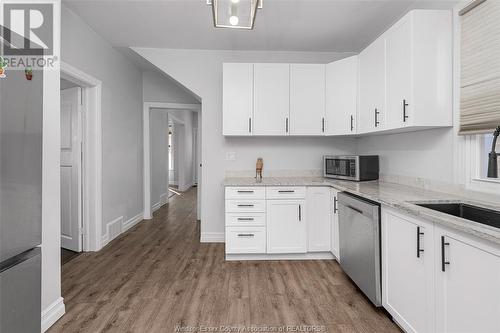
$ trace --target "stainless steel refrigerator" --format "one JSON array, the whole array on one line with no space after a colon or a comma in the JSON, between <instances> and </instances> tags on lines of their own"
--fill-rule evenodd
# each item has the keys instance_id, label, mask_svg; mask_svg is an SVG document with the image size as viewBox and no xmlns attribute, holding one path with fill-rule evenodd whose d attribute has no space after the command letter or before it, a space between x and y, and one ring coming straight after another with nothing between
<instances>
[{"instance_id":1,"label":"stainless steel refrigerator","mask_svg":"<svg viewBox=\"0 0 500 333\"><path fill-rule=\"evenodd\" d=\"M41 239L42 183L42 134L43 72L35 69L30 81L23 70L10 70L7 66L4 78L0 78L0 333L40 333L41 313Z\"/></svg>"}]
</instances>

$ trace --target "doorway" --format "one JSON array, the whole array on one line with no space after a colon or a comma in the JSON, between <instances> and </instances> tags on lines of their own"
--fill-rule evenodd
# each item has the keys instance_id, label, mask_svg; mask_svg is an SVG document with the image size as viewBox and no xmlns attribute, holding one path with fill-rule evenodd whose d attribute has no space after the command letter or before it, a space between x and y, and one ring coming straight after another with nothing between
<instances>
[{"instance_id":1,"label":"doorway","mask_svg":"<svg viewBox=\"0 0 500 333\"><path fill-rule=\"evenodd\" d=\"M74 255L82 251L83 238L82 213L82 167L83 163L82 156L83 139L82 130L82 119L83 107L82 88L72 82L61 78L61 89L60 96L61 100L60 115L61 144L60 157L60 172L61 237L62 259L63 263L76 256Z\"/></svg>"},{"instance_id":2,"label":"doorway","mask_svg":"<svg viewBox=\"0 0 500 333\"><path fill-rule=\"evenodd\" d=\"M177 181L179 193L193 186L192 166L193 162L186 163L184 157L184 151L174 147L178 146L187 147L186 141L191 142L193 134L189 133L189 140L186 140L187 136L186 131L186 122L179 116L187 112L194 112L192 119L198 119L199 111L201 111L201 105L197 104L187 104L144 102L143 123L144 145L143 149L144 155L144 219L151 219L153 211L157 206L153 201L152 165L153 151L151 136L151 127L154 122L151 119L153 113L162 112L168 114L168 118L173 124L171 147L172 149L167 155L173 155L173 164L166 163L170 166L173 166L173 170L177 177ZM199 179L197 192L200 192L201 179ZM193 156L192 145L190 142L189 150ZM170 167L166 173L170 177ZM189 128L195 128L191 122ZM200 197L198 194L198 202L200 202ZM170 185L169 179L166 184ZM200 126L196 126L198 131ZM177 154L182 152L182 155ZM198 169L198 175L200 174Z\"/></svg>"},{"instance_id":3,"label":"doorway","mask_svg":"<svg viewBox=\"0 0 500 333\"><path fill-rule=\"evenodd\" d=\"M101 81L86 73L66 63L61 60L61 163L61 216L66 216L61 221L61 246L78 251L99 251L102 246L101 232L102 224L102 137L101 114L101 97L102 85ZM79 223L74 222L79 219Z\"/></svg>"}]
</instances>

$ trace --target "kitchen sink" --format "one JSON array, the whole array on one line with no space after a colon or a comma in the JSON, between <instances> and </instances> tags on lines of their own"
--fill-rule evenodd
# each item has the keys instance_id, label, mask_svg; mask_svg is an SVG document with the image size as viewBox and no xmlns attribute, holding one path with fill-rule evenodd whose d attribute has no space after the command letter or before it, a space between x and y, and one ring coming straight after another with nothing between
<instances>
[{"instance_id":1,"label":"kitchen sink","mask_svg":"<svg viewBox=\"0 0 500 333\"><path fill-rule=\"evenodd\" d=\"M470 220L483 224L495 227L500 229L500 211L493 210L463 203L416 203L416 205L451 215Z\"/></svg>"}]
</instances>

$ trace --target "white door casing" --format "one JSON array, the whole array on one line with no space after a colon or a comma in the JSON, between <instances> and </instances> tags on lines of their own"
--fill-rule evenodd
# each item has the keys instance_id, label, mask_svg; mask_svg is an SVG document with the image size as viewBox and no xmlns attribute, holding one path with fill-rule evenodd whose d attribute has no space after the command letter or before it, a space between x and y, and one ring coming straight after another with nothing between
<instances>
[{"instance_id":1,"label":"white door casing","mask_svg":"<svg viewBox=\"0 0 500 333\"><path fill-rule=\"evenodd\" d=\"M82 95L81 88L77 87L61 91L61 162L60 166L61 174L61 247L78 252L82 251L81 216L81 162L82 129L81 127L82 107L81 103L82 99Z\"/></svg>"}]
</instances>

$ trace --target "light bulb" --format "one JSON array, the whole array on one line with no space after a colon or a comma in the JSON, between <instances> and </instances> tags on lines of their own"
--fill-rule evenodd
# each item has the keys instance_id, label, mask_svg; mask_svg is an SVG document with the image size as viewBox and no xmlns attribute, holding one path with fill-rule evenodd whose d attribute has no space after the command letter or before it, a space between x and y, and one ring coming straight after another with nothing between
<instances>
[{"instance_id":1,"label":"light bulb","mask_svg":"<svg viewBox=\"0 0 500 333\"><path fill-rule=\"evenodd\" d=\"M239 3L240 0L231 0L231 2L235 4L238 3Z\"/></svg>"},{"instance_id":2,"label":"light bulb","mask_svg":"<svg viewBox=\"0 0 500 333\"><path fill-rule=\"evenodd\" d=\"M234 26L238 25L239 21L239 18L237 16L233 15L234 16L230 16L229 20L230 24Z\"/></svg>"}]
</instances>

